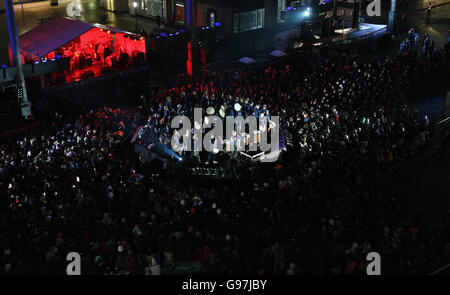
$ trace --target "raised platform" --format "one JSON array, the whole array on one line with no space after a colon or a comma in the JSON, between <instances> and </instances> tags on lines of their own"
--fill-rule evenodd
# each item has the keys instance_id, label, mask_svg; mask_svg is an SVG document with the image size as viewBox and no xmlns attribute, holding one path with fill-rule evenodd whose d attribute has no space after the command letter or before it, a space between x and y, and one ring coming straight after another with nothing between
<instances>
[{"instance_id":1,"label":"raised platform","mask_svg":"<svg viewBox=\"0 0 450 295\"><path fill-rule=\"evenodd\" d=\"M351 42L351 40L360 38L364 38L375 35L382 34L384 35L387 31L387 25L383 25L366 23L360 23L357 29L350 28L348 27L343 29L335 29L334 32L341 35L332 37L332 42L347 41Z\"/></svg>"}]
</instances>

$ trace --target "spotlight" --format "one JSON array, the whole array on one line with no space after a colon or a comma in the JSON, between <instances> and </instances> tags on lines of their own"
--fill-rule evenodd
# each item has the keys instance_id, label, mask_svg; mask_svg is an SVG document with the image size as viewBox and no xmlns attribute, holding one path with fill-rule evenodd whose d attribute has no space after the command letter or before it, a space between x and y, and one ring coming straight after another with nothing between
<instances>
[{"instance_id":1,"label":"spotlight","mask_svg":"<svg viewBox=\"0 0 450 295\"><path fill-rule=\"evenodd\" d=\"M304 11L303 15L307 17L308 16L310 15L310 11L309 10L305 10L307 11Z\"/></svg>"}]
</instances>

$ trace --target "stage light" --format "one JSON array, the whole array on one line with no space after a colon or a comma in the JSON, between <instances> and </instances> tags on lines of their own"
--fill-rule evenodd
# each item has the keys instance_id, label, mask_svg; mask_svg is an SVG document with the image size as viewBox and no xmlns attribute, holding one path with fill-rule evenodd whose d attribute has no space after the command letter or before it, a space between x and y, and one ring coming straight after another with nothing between
<instances>
[{"instance_id":1,"label":"stage light","mask_svg":"<svg viewBox=\"0 0 450 295\"><path fill-rule=\"evenodd\" d=\"M305 10L307 11L304 11L303 15L307 17L308 16L310 15L310 11L309 10Z\"/></svg>"},{"instance_id":2,"label":"stage light","mask_svg":"<svg viewBox=\"0 0 450 295\"><path fill-rule=\"evenodd\" d=\"M217 22L213 24L215 25L213 26L219 27L217 26L221 26L221 23Z\"/></svg>"},{"instance_id":3,"label":"stage light","mask_svg":"<svg viewBox=\"0 0 450 295\"><path fill-rule=\"evenodd\" d=\"M138 4L136 3L138 2L133 2L133 7L136 8Z\"/></svg>"}]
</instances>

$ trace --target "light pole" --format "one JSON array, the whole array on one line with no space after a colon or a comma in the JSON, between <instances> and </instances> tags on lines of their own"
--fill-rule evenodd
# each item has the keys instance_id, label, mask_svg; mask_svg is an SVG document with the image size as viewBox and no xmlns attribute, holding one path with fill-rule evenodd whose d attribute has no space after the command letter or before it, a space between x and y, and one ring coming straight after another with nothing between
<instances>
[{"instance_id":1,"label":"light pole","mask_svg":"<svg viewBox=\"0 0 450 295\"><path fill-rule=\"evenodd\" d=\"M138 5L136 1L134 2L133 3L134 11L135 13L136 23L135 27L136 26L135 32L137 33L138 31L137 15L137 5Z\"/></svg>"},{"instance_id":2,"label":"light pole","mask_svg":"<svg viewBox=\"0 0 450 295\"><path fill-rule=\"evenodd\" d=\"M22 117L27 118L31 113L31 106L28 100L25 82L25 79L22 67L22 62L20 50L18 33L13 3L12 0L5 0L5 10L7 18L9 36L11 49L13 60L16 70L17 94L20 105Z\"/></svg>"},{"instance_id":3,"label":"light pole","mask_svg":"<svg viewBox=\"0 0 450 295\"><path fill-rule=\"evenodd\" d=\"M389 14L388 23L388 30L390 34L393 34L394 32L395 21L396 15L396 0L391 0L391 6Z\"/></svg>"}]
</instances>

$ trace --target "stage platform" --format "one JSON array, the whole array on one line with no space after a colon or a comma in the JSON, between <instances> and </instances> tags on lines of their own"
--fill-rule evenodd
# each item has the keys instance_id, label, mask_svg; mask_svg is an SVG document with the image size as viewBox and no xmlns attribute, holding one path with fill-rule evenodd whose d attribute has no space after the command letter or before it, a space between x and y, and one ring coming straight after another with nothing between
<instances>
[{"instance_id":1,"label":"stage platform","mask_svg":"<svg viewBox=\"0 0 450 295\"><path fill-rule=\"evenodd\" d=\"M384 35L387 31L387 25L383 25L366 23L360 23L359 27L356 29L349 27L343 29L335 29L334 32L340 35L332 37L332 42L337 42L345 40L346 41L350 41L354 39L359 39L375 35L382 34Z\"/></svg>"}]
</instances>

